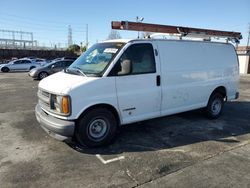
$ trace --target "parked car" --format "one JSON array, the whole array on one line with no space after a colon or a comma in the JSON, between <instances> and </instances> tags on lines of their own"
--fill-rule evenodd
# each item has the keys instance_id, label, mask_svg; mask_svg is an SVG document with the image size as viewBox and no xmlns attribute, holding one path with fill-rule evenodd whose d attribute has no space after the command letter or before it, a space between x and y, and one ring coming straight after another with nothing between
<instances>
[{"instance_id":1,"label":"parked car","mask_svg":"<svg viewBox=\"0 0 250 188\"><path fill-rule=\"evenodd\" d=\"M48 63L49 61L45 59L39 58L35 58L37 59L33 59L31 60L41 65L44 65Z\"/></svg>"},{"instance_id":2,"label":"parked car","mask_svg":"<svg viewBox=\"0 0 250 188\"><path fill-rule=\"evenodd\" d=\"M41 66L40 63L38 63L29 59L25 58L21 59L20 59L12 61L2 66L1 65L1 70L2 72L17 71L28 71L34 68Z\"/></svg>"},{"instance_id":3,"label":"parked car","mask_svg":"<svg viewBox=\"0 0 250 188\"><path fill-rule=\"evenodd\" d=\"M78 58L76 57L62 57L62 60L72 60L74 61Z\"/></svg>"},{"instance_id":4,"label":"parked car","mask_svg":"<svg viewBox=\"0 0 250 188\"><path fill-rule=\"evenodd\" d=\"M61 57L53 59L53 61L66 60L73 60L74 61L78 58L76 57Z\"/></svg>"},{"instance_id":5,"label":"parked car","mask_svg":"<svg viewBox=\"0 0 250 188\"><path fill-rule=\"evenodd\" d=\"M50 63L44 65L40 67L30 70L29 75L29 76L34 78L37 79L41 80L46 77L50 75L60 71L64 69L65 68L69 67L74 61L72 60L61 60L59 61L54 61Z\"/></svg>"},{"instance_id":6,"label":"parked car","mask_svg":"<svg viewBox=\"0 0 250 188\"><path fill-rule=\"evenodd\" d=\"M122 39L104 42L93 45L82 55L64 72L60 72L46 78L39 83L38 92L38 103L36 107L36 117L41 126L52 136L61 140L74 137L79 144L94 147L110 143L113 139L118 126L178 113L196 109L203 108L209 118L218 118L222 111L224 102L237 99L239 95L238 89L239 75L239 68L238 59L233 45L226 43L200 41L145 39L127 40Z\"/></svg>"},{"instance_id":7,"label":"parked car","mask_svg":"<svg viewBox=\"0 0 250 188\"><path fill-rule=\"evenodd\" d=\"M31 56L27 57L23 57L23 59L29 59L34 60L32 59L37 59L37 57Z\"/></svg>"}]
</instances>

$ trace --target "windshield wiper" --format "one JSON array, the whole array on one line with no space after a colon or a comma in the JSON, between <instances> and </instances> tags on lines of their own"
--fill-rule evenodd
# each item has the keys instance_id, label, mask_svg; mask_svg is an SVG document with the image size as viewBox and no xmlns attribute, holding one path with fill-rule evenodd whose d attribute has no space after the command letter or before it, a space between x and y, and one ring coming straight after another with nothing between
<instances>
[{"instance_id":1,"label":"windshield wiper","mask_svg":"<svg viewBox=\"0 0 250 188\"><path fill-rule=\"evenodd\" d=\"M87 75L82 71L81 70L79 67L73 67L65 69L68 71L72 70L71 71L73 70L78 73L79 73L84 76L87 77Z\"/></svg>"}]
</instances>

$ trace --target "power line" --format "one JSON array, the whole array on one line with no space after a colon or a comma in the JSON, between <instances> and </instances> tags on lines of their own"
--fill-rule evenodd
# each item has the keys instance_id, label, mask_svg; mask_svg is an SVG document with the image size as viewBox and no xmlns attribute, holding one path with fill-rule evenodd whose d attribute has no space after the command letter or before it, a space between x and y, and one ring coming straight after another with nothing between
<instances>
[{"instance_id":1,"label":"power line","mask_svg":"<svg viewBox=\"0 0 250 188\"><path fill-rule=\"evenodd\" d=\"M35 35L34 39L38 42L41 43L51 44L52 43L64 43L68 44L67 39L67 35L65 34L60 35L62 36L57 36L61 34L59 33L58 33L56 38L53 38L45 37L45 35ZM4 40L9 39L13 40L13 36L12 32L0 32L0 38ZM20 31L15 31L15 36L20 38L20 35L22 39L26 39L28 37L24 34L27 33L32 33L30 32L22 31L18 30ZM78 42L82 41L81 38L83 38L82 34L77 34L79 35L75 35L78 40L77 40ZM10 29L8 30L5 29L4 31L11 31ZM71 34L72 36L72 32L71 30ZM33 32L32 35L33 37ZM21 33L23 34L20 34Z\"/></svg>"},{"instance_id":2,"label":"power line","mask_svg":"<svg viewBox=\"0 0 250 188\"><path fill-rule=\"evenodd\" d=\"M16 24L18 21L19 25L20 23L28 25L32 24L32 26L40 27L45 28L43 27L50 28L65 29L65 25L69 25L67 24L53 24L43 23L35 21L34 22L29 20L23 20L25 21L21 20L22 21L15 19L11 19L2 17L1 20L2 21L4 21L6 23L12 23ZM85 25L77 26L73 24L74 28L79 28L76 30L80 31L84 31L85 29Z\"/></svg>"},{"instance_id":3,"label":"power line","mask_svg":"<svg viewBox=\"0 0 250 188\"><path fill-rule=\"evenodd\" d=\"M35 20L39 22L42 22L49 23L47 22L57 24L59 23L67 25L70 23L68 22L64 22L52 20L44 20L34 19L34 17L30 18L32 17L27 17L18 15L10 14L6 12L2 12L1 10L0 14L6 16L6 15L12 17L20 19L29 20ZM81 26L86 24L87 23L75 22L70 21L71 24L77 25L81 25Z\"/></svg>"},{"instance_id":4,"label":"power line","mask_svg":"<svg viewBox=\"0 0 250 188\"><path fill-rule=\"evenodd\" d=\"M68 39L72 37L72 33L76 33L77 38L83 38L82 34L85 33L86 37L86 45L88 45L88 24L84 24L80 22L75 22L69 21L71 22L65 22L48 20L34 19L34 17L31 18L29 17L20 16L1 11L0 14L2 18L0 21L1 24L2 22L6 28L6 25L23 28L29 28L28 30L46 31L50 31L57 32L64 31L65 33L66 27L63 25L73 24L74 30L73 32L71 27L69 32L67 33L69 34ZM69 40L68 41L69 43L73 43L73 41ZM21 25L17 25L16 22L21 23ZM45 38L43 37L36 37L39 38Z\"/></svg>"},{"instance_id":5,"label":"power line","mask_svg":"<svg viewBox=\"0 0 250 188\"><path fill-rule=\"evenodd\" d=\"M31 24L25 23L21 25L20 24L22 23L17 24L12 22L12 23L5 20L0 20L0 24L1 23L5 26L7 25L16 27L25 28L34 29L46 31L66 31L67 26L64 26L64 29L56 27L52 27L47 25L48 26L41 26L38 24ZM87 31L83 30L79 30L78 29L74 30L74 32L79 33L84 33Z\"/></svg>"}]
</instances>

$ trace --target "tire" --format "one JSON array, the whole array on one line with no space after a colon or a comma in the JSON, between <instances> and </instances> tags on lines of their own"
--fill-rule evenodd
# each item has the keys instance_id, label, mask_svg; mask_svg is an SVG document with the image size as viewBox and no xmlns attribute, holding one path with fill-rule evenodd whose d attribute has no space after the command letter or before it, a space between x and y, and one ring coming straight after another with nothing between
<instances>
[{"instance_id":1,"label":"tire","mask_svg":"<svg viewBox=\"0 0 250 188\"><path fill-rule=\"evenodd\" d=\"M40 72L38 75L38 79L41 80L49 75L48 74L47 72Z\"/></svg>"},{"instance_id":2,"label":"tire","mask_svg":"<svg viewBox=\"0 0 250 188\"><path fill-rule=\"evenodd\" d=\"M8 67L4 67L0 70L3 72L9 72L10 70Z\"/></svg>"},{"instance_id":3,"label":"tire","mask_svg":"<svg viewBox=\"0 0 250 188\"><path fill-rule=\"evenodd\" d=\"M114 139L116 133L117 127L117 122L115 117L112 112L104 108L99 108L91 110L82 116L81 116L77 122L75 134L75 137L78 143L83 146L92 147L96 147L106 145L111 143Z\"/></svg>"},{"instance_id":4,"label":"tire","mask_svg":"<svg viewBox=\"0 0 250 188\"><path fill-rule=\"evenodd\" d=\"M224 100L223 96L219 93L214 93L216 94L211 95L207 106L205 109L206 115L209 119L216 119L221 115L223 108L224 104Z\"/></svg>"}]
</instances>

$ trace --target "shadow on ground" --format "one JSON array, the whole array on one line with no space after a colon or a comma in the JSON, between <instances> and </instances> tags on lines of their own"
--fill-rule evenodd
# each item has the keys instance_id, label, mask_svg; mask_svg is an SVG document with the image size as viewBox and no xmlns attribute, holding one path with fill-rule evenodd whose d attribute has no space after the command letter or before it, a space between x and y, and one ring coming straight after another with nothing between
<instances>
[{"instance_id":1,"label":"shadow on ground","mask_svg":"<svg viewBox=\"0 0 250 188\"><path fill-rule=\"evenodd\" d=\"M106 155L119 154L125 152L134 152L153 151L172 148L211 140L228 143L236 143L240 142L235 139L236 136L244 135L250 133L250 118L249 114L250 110L250 102L238 101L225 103L224 111L221 117L216 120L209 120L203 115L201 110L192 111L175 115L165 117L142 122L121 127L113 144L98 148L90 149L80 146L73 142L66 143L71 147L79 152L91 154L102 154Z\"/></svg>"}]
</instances>

